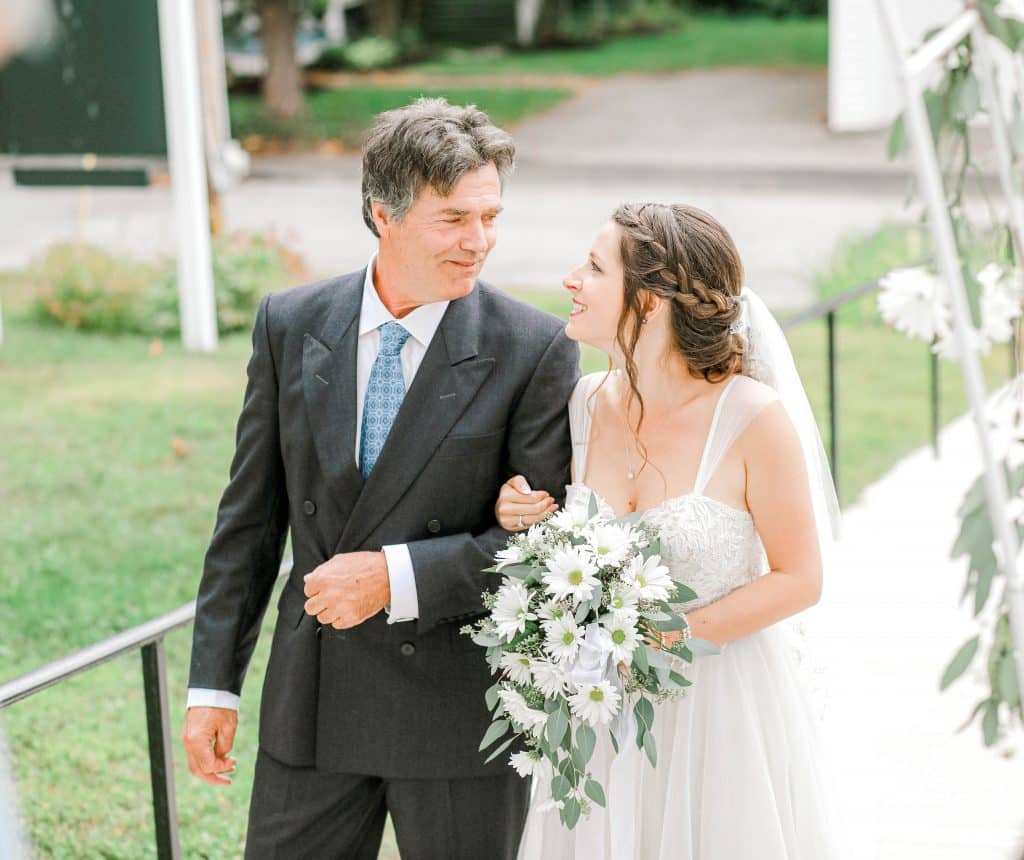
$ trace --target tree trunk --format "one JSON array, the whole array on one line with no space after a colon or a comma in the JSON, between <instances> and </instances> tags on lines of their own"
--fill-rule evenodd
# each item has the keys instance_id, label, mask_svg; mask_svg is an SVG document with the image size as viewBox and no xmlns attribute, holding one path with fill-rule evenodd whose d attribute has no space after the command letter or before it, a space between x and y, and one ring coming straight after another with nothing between
<instances>
[{"instance_id":1,"label":"tree trunk","mask_svg":"<svg viewBox=\"0 0 1024 860\"><path fill-rule=\"evenodd\" d=\"M397 37L401 26L402 10L402 0L370 0L367 4L367 10L369 14L371 30L376 35L392 39Z\"/></svg>"},{"instance_id":2,"label":"tree trunk","mask_svg":"<svg viewBox=\"0 0 1024 860\"><path fill-rule=\"evenodd\" d=\"M259 0L261 35L264 54L267 60L267 70L263 80L263 94L268 109L273 115L283 118L294 118L303 112L304 107L302 77L297 62L295 49L296 29L296 17L291 0Z\"/></svg>"}]
</instances>

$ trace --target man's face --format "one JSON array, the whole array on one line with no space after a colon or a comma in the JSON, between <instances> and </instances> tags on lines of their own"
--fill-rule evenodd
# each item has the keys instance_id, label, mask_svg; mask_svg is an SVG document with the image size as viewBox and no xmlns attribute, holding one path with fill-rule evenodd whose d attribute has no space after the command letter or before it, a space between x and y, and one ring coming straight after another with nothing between
<instances>
[{"instance_id":1,"label":"man's face","mask_svg":"<svg viewBox=\"0 0 1024 860\"><path fill-rule=\"evenodd\" d=\"M373 214L380 236L380 262L388 282L401 287L400 304L412 306L460 298L471 292L488 254L496 242L496 219L502 208L499 174L495 166L489 163L465 174L447 196L442 196L429 185L423 188L413 206L401 221L394 220L377 202L373 203Z\"/></svg>"}]
</instances>

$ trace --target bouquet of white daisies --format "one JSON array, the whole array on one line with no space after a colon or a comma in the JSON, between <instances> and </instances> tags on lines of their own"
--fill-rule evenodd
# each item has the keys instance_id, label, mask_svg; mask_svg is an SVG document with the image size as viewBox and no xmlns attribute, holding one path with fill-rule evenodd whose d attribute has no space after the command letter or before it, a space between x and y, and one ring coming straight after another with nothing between
<instances>
[{"instance_id":1,"label":"bouquet of white daisies","mask_svg":"<svg viewBox=\"0 0 1024 860\"><path fill-rule=\"evenodd\" d=\"M695 599L695 592L672 579L661 562L658 530L635 514L617 519L601 516L594 496L588 501L562 510L513 538L497 555L497 565L489 570L504 576L499 590L483 594L489 614L461 631L486 649L488 664L499 679L485 694L494 718L480 745L482 751L501 741L486 760L490 761L519 740L521 749L511 754L510 763L521 776L538 778L566 827L573 828L582 814L590 814L592 803L605 806L604 790L588 768L597 743L597 730L608 730L614 751L633 740L656 767L657 753L653 734L654 702L679 697L691 683L680 673L681 662L718 650L709 643L690 637L686 619L671 607ZM670 649L661 648L659 633L680 630L682 635Z\"/></svg>"}]
</instances>

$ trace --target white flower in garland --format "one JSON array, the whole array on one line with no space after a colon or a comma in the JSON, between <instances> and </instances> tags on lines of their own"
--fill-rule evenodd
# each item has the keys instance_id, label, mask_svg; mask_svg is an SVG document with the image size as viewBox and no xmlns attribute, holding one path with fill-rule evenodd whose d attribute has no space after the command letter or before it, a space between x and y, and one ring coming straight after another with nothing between
<instances>
[{"instance_id":1,"label":"white flower in garland","mask_svg":"<svg viewBox=\"0 0 1024 860\"><path fill-rule=\"evenodd\" d=\"M635 622L636 618L616 613L602 617L600 630L603 647L610 650L614 662L631 662L633 653L639 643L639 639Z\"/></svg>"},{"instance_id":2,"label":"white flower in garland","mask_svg":"<svg viewBox=\"0 0 1024 860\"><path fill-rule=\"evenodd\" d=\"M550 774L550 764L539 750L533 749L514 753L510 757L510 763L517 773L523 778L532 777L542 778Z\"/></svg>"},{"instance_id":3,"label":"white flower in garland","mask_svg":"<svg viewBox=\"0 0 1024 860\"><path fill-rule=\"evenodd\" d=\"M625 616L632 615L634 618L638 617L637 604L640 596L636 588L628 582L620 581L611 587L610 591L608 607L613 613Z\"/></svg>"},{"instance_id":4,"label":"white flower in garland","mask_svg":"<svg viewBox=\"0 0 1024 860\"><path fill-rule=\"evenodd\" d=\"M675 590L675 584L669 575L668 568L661 564L661 558L657 555L653 555L645 561L639 556L634 557L623 572L624 578L636 591L641 599L665 601Z\"/></svg>"},{"instance_id":5,"label":"white flower in garland","mask_svg":"<svg viewBox=\"0 0 1024 860\"><path fill-rule=\"evenodd\" d=\"M506 672L511 682L524 686L530 686L532 679L530 668L530 658L524 654L509 651L502 654L500 660L500 665Z\"/></svg>"},{"instance_id":6,"label":"white flower in garland","mask_svg":"<svg viewBox=\"0 0 1024 860\"><path fill-rule=\"evenodd\" d=\"M569 702L572 713L580 719L592 726L609 723L618 711L621 697L609 681L601 681L596 684L588 685L582 685L576 693L569 697Z\"/></svg>"},{"instance_id":7,"label":"white flower in garland","mask_svg":"<svg viewBox=\"0 0 1024 860\"><path fill-rule=\"evenodd\" d=\"M502 688L498 694L505 711L511 720L519 727L538 737L547 722L547 714L542 711L530 707L521 694L514 690Z\"/></svg>"},{"instance_id":8,"label":"white flower in garland","mask_svg":"<svg viewBox=\"0 0 1024 860\"><path fill-rule=\"evenodd\" d=\"M571 613L571 606L567 603L563 603L553 600L548 600L543 602L538 606L536 611L537 617L543 621L552 621Z\"/></svg>"},{"instance_id":9,"label":"white flower in garland","mask_svg":"<svg viewBox=\"0 0 1024 860\"><path fill-rule=\"evenodd\" d=\"M545 649L554 661L563 663L573 659L578 651L583 638L583 632L576 623L572 616L566 615L560 618L544 623L546 638L544 644Z\"/></svg>"},{"instance_id":10,"label":"white flower in garland","mask_svg":"<svg viewBox=\"0 0 1024 860\"><path fill-rule=\"evenodd\" d=\"M950 332L951 314L943 299L944 288L939 278L922 267L894 269L880 280L881 291L878 298L878 308L883 319L908 336L930 342L935 338L945 336Z\"/></svg>"},{"instance_id":11,"label":"white flower in garland","mask_svg":"<svg viewBox=\"0 0 1024 860\"><path fill-rule=\"evenodd\" d=\"M1001 343L1009 341L1013 331L1012 322L1022 315L1021 302L1020 273L1018 269L1010 269L995 263L990 263L977 273L977 279L981 287L980 303L981 315L981 333L984 338L993 343Z\"/></svg>"},{"instance_id":12,"label":"white flower in garland","mask_svg":"<svg viewBox=\"0 0 1024 860\"><path fill-rule=\"evenodd\" d=\"M567 682L563 669L558 665L548 660L540 659L533 659L530 663L530 669L532 673L532 683L545 697L550 699L562 696L566 690Z\"/></svg>"},{"instance_id":13,"label":"white flower in garland","mask_svg":"<svg viewBox=\"0 0 1024 860\"><path fill-rule=\"evenodd\" d=\"M1000 2L995 8L995 13L1003 18L1012 19L1017 21L1024 22L1024 0L1000 0Z\"/></svg>"},{"instance_id":14,"label":"white flower in garland","mask_svg":"<svg viewBox=\"0 0 1024 860\"><path fill-rule=\"evenodd\" d=\"M586 535L589 545L593 548L597 565L603 567L620 565L633 550L639 539L637 532L627 525L612 523L598 523L590 526L586 531Z\"/></svg>"},{"instance_id":15,"label":"white flower in garland","mask_svg":"<svg viewBox=\"0 0 1024 860\"><path fill-rule=\"evenodd\" d=\"M501 587L497 593L497 599L492 614L492 618L496 626L498 635L506 641L510 641L518 634L524 632L527 621L535 619L536 615L529 610L530 594L521 581L511 581Z\"/></svg>"},{"instance_id":16,"label":"white flower in garland","mask_svg":"<svg viewBox=\"0 0 1024 860\"><path fill-rule=\"evenodd\" d=\"M584 549L566 545L555 550L546 561L547 571L541 576L548 593L558 601L569 596L576 603L592 599L595 588L600 588L600 582L596 575L598 570L589 553Z\"/></svg>"},{"instance_id":17,"label":"white flower in garland","mask_svg":"<svg viewBox=\"0 0 1024 860\"><path fill-rule=\"evenodd\" d=\"M512 544L497 552L495 558L498 563L496 567L499 572L508 565L520 563L526 558L526 554L522 547L516 544Z\"/></svg>"},{"instance_id":18,"label":"white flower in garland","mask_svg":"<svg viewBox=\"0 0 1024 860\"><path fill-rule=\"evenodd\" d=\"M549 518L549 524L561 530L577 536L581 535L587 526L589 519L585 507L575 505L561 510Z\"/></svg>"}]
</instances>

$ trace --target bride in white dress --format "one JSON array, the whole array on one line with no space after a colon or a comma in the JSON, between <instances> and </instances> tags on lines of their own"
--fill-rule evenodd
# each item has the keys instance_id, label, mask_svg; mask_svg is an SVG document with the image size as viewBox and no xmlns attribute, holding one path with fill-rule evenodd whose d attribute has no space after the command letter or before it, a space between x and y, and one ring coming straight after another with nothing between
<instances>
[{"instance_id":1,"label":"bride in white dress","mask_svg":"<svg viewBox=\"0 0 1024 860\"><path fill-rule=\"evenodd\" d=\"M757 297L742 289L742 264L728 232L708 214L690 206L621 206L597 236L586 262L563 281L575 304L566 334L608 353L616 370L584 376L572 397L573 475L565 505L588 505L592 493L606 513L617 516L636 511L661 528L663 557L673 576L693 588L699 599L683 607L692 635L721 645L721 654L700 658L684 672L693 683L685 698L657 706L654 728L659 760L656 769L629 743L618 758L602 734L591 767L608 792L608 809L597 807L571 831L564 828L548 797L536 790L520 849L520 860L748 860L828 860L845 855L794 634L785 620L818 602L822 587L822 548L837 507L806 398L795 374L798 397L751 378L771 376L774 367L758 367L753 341L774 326L773 345L793 364L777 326ZM496 511L503 527L524 529L556 508L551 498L516 477L502 488Z\"/></svg>"}]
</instances>

